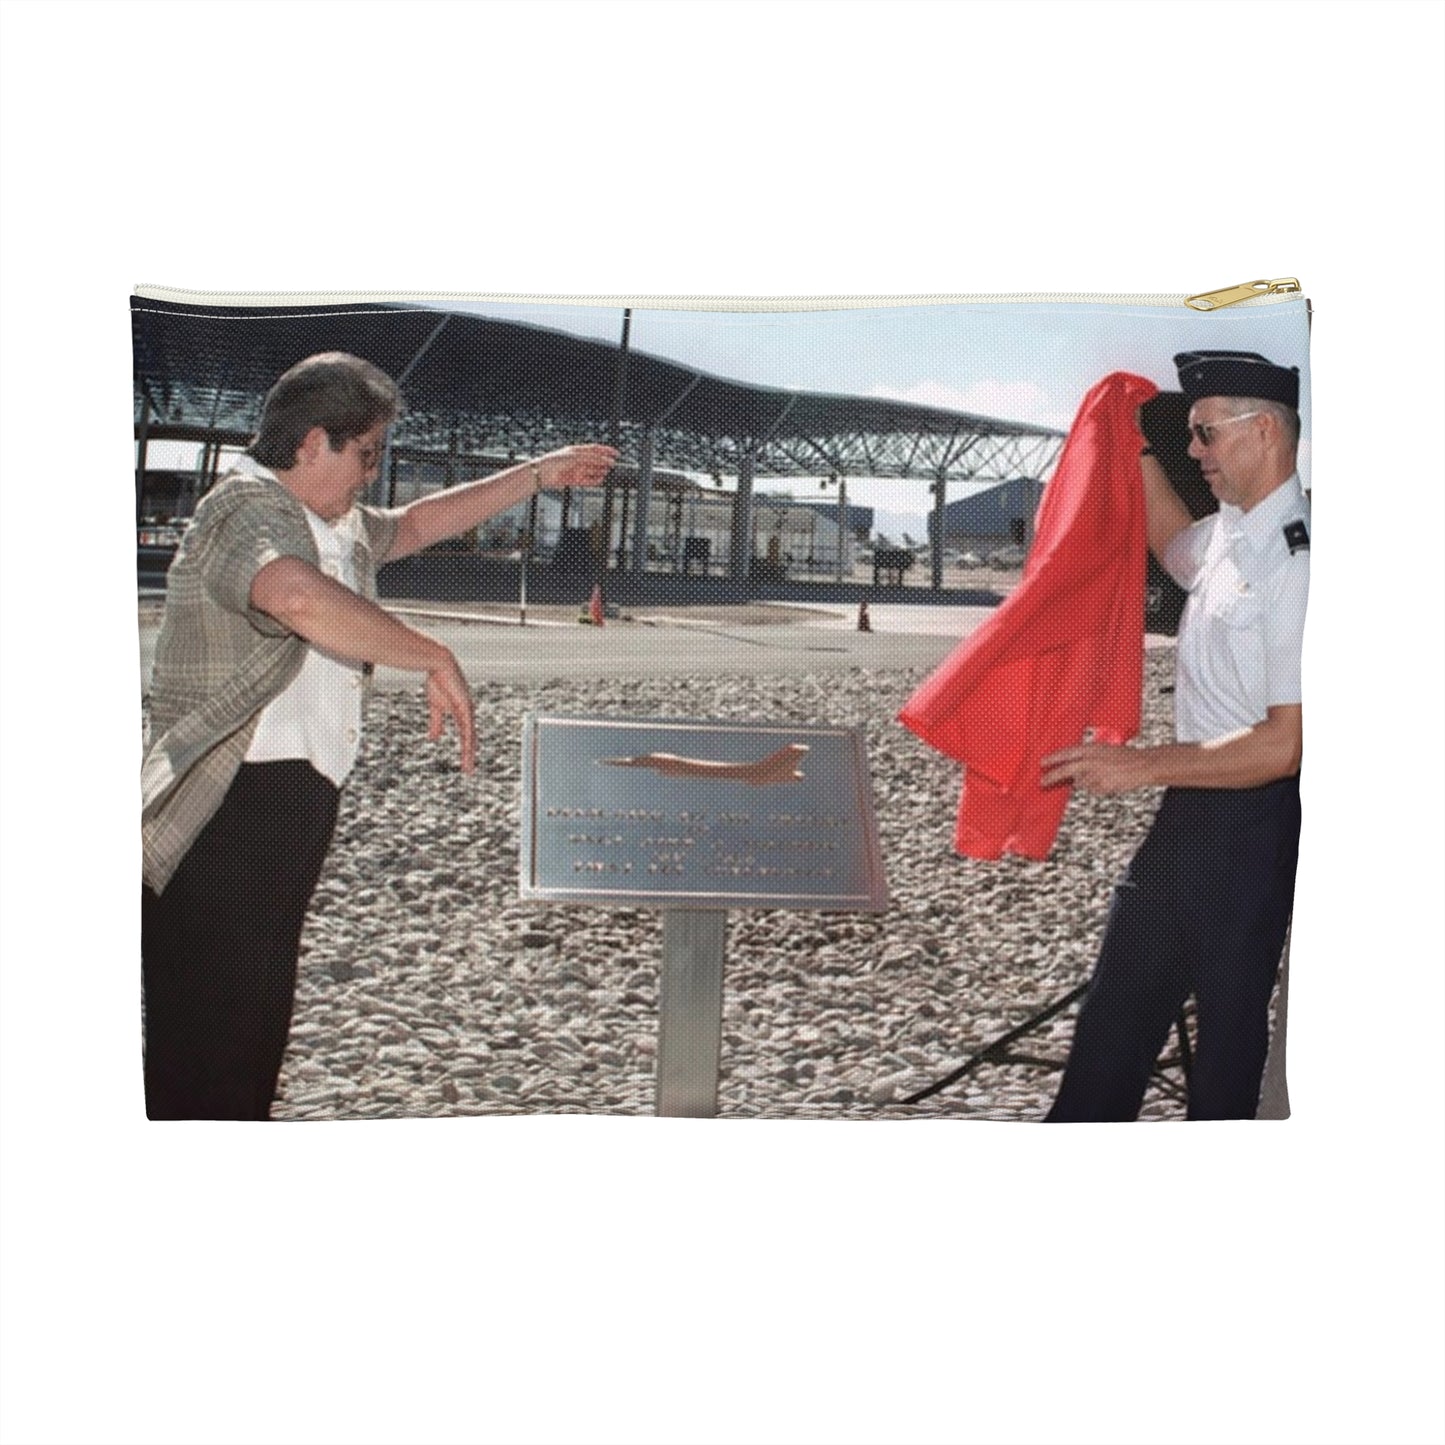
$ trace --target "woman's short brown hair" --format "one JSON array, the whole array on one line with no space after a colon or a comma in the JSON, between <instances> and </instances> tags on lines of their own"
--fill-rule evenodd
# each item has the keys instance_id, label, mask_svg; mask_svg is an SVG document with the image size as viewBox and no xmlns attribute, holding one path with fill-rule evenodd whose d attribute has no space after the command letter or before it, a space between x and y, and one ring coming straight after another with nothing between
<instances>
[{"instance_id":1,"label":"woman's short brown hair","mask_svg":"<svg viewBox=\"0 0 1445 1445\"><path fill-rule=\"evenodd\" d=\"M354 355L332 351L307 358L288 369L272 387L265 400L257 433L248 451L263 466L284 470L294 466L298 449L311 428L319 426L326 431L332 451L339 451L348 441L365 433L379 422L392 423L402 411L402 399L396 384L376 366Z\"/></svg>"}]
</instances>

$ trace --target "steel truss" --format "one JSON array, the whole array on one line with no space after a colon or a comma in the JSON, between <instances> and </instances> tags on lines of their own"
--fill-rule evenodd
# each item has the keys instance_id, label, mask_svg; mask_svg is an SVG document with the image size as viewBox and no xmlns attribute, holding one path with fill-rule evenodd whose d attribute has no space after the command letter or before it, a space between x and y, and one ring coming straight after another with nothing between
<instances>
[{"instance_id":1,"label":"steel truss","mask_svg":"<svg viewBox=\"0 0 1445 1445\"><path fill-rule=\"evenodd\" d=\"M938 520L950 485L1048 477L1065 438L1050 428L879 398L782 391L714 377L670 361L547 330L475 317L389 314L370 307L264 318L237 342L210 318L188 316L185 308L151 303L136 309L137 516L141 511L146 445L156 439L201 441L200 490L215 479L222 448L241 445L255 433L266 389L303 344L370 355L399 381L412 406L394 428L378 500L394 497L397 460L441 462L446 486L501 463L585 441L613 440L638 497L632 518L644 517L655 474L670 471L732 484L734 565L745 570L757 507L755 480L809 478L846 485L848 479L879 478L927 483L930 510ZM941 527L934 526L933 583L941 586ZM640 532L624 545L638 568L644 549Z\"/></svg>"},{"instance_id":2,"label":"steel truss","mask_svg":"<svg viewBox=\"0 0 1445 1445\"><path fill-rule=\"evenodd\" d=\"M873 433L858 431L779 437L759 443L747 437L710 436L682 429L653 427L653 459L657 466L721 478L737 477L744 454L752 453L754 477L789 478L863 477L988 482L1048 475L1064 439L1056 435L1017 435L964 431L949 435L922 430ZM394 428L393 445L408 452L492 458L529 455L596 439L597 425L585 419L550 415L539 407L456 416L410 410ZM136 414L138 423L145 393L149 393L152 435L203 431L235 436L252 434L258 424L262 397L245 391L172 381L136 387ZM636 465L644 425L624 422L619 428L619 445L625 465Z\"/></svg>"}]
</instances>

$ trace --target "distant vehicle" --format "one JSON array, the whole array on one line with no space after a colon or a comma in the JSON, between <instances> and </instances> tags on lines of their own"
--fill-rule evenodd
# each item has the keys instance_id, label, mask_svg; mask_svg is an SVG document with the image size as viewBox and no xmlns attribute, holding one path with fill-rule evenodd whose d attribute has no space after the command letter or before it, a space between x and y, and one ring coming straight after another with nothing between
<instances>
[{"instance_id":1,"label":"distant vehicle","mask_svg":"<svg viewBox=\"0 0 1445 1445\"><path fill-rule=\"evenodd\" d=\"M988 555L988 563L995 568L1006 569L1021 567L1025 562L1027 555L1025 548L1015 545L998 548Z\"/></svg>"},{"instance_id":2,"label":"distant vehicle","mask_svg":"<svg viewBox=\"0 0 1445 1445\"><path fill-rule=\"evenodd\" d=\"M138 546L177 549L190 523L188 519L173 519L164 523L149 517L138 527L137 538Z\"/></svg>"},{"instance_id":3,"label":"distant vehicle","mask_svg":"<svg viewBox=\"0 0 1445 1445\"><path fill-rule=\"evenodd\" d=\"M954 550L945 553L945 560L947 564L955 567L968 568L981 566L983 561L977 554L971 551L965 551L961 552Z\"/></svg>"},{"instance_id":4,"label":"distant vehicle","mask_svg":"<svg viewBox=\"0 0 1445 1445\"><path fill-rule=\"evenodd\" d=\"M166 522L154 517L144 517L137 528L137 578L142 587L163 588L166 576L183 538L191 523L191 518L172 518Z\"/></svg>"},{"instance_id":5,"label":"distant vehicle","mask_svg":"<svg viewBox=\"0 0 1445 1445\"><path fill-rule=\"evenodd\" d=\"M904 582L904 574L915 565L916 559L914 553L906 548L887 548L879 547L874 554L872 565L874 586L884 585L885 579L891 579L892 585L902 586Z\"/></svg>"}]
</instances>

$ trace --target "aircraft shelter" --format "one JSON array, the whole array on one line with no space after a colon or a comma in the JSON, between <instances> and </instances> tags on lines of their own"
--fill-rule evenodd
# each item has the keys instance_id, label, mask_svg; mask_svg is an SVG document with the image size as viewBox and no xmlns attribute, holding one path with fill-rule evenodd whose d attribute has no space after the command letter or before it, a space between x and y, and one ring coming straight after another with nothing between
<instances>
[{"instance_id":1,"label":"aircraft shelter","mask_svg":"<svg viewBox=\"0 0 1445 1445\"><path fill-rule=\"evenodd\" d=\"M374 500L393 505L410 468L445 486L496 470L509 461L582 441L607 441L619 448L622 459L601 505L607 574L644 574L660 564L648 532L656 491L677 490L681 478L708 479L732 499L724 568L736 594L751 594L759 510L758 477L810 479L836 491L843 517L848 477L893 478L926 494L901 497L901 505L931 513L931 587L942 588L943 515L950 485L1045 478L1057 458L1064 435L1055 429L889 399L785 390L732 380L626 347L626 321L617 345L537 326L414 304L345 303L232 310L132 298L136 364L134 387L138 523L143 511L147 447L158 440L200 443L199 490L214 481L224 448L244 446L253 435L266 391L289 366L308 355L337 349L367 358L399 382L408 410L394 428Z\"/></svg>"}]
</instances>

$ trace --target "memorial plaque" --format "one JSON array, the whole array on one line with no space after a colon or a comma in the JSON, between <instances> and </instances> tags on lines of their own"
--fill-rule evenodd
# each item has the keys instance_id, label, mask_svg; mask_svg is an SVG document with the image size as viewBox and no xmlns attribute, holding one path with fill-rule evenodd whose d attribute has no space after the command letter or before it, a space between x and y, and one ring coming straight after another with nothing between
<instances>
[{"instance_id":1,"label":"memorial plaque","mask_svg":"<svg viewBox=\"0 0 1445 1445\"><path fill-rule=\"evenodd\" d=\"M862 731L838 726L530 716L524 726L522 896L529 899L700 909L743 907L880 911L887 907L887 889L877 837Z\"/></svg>"}]
</instances>

